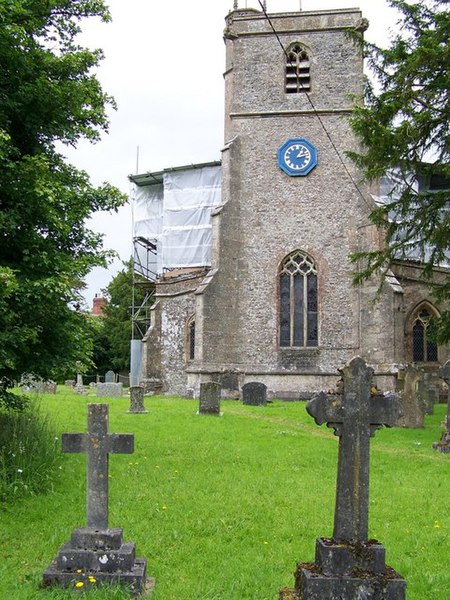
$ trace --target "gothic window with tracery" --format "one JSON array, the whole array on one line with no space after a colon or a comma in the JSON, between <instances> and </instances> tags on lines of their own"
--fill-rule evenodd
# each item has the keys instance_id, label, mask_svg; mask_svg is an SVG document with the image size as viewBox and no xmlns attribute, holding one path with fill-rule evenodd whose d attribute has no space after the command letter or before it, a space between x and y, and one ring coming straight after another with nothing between
<instances>
[{"instance_id":1,"label":"gothic window with tracery","mask_svg":"<svg viewBox=\"0 0 450 600\"><path fill-rule=\"evenodd\" d=\"M287 51L286 62L286 93L296 93L308 91L310 90L310 61L308 53L306 51L300 44L297 43L290 46Z\"/></svg>"},{"instance_id":2,"label":"gothic window with tracery","mask_svg":"<svg viewBox=\"0 0 450 600\"><path fill-rule=\"evenodd\" d=\"M430 339L431 327L431 318L433 316L427 308L421 308L413 322L412 335L413 362L436 362L438 359L438 348L436 343Z\"/></svg>"},{"instance_id":3,"label":"gothic window with tracery","mask_svg":"<svg viewBox=\"0 0 450 600\"><path fill-rule=\"evenodd\" d=\"M280 347L314 347L318 345L318 298L317 271L313 260L307 255L298 250L287 257L282 263L280 273Z\"/></svg>"}]
</instances>

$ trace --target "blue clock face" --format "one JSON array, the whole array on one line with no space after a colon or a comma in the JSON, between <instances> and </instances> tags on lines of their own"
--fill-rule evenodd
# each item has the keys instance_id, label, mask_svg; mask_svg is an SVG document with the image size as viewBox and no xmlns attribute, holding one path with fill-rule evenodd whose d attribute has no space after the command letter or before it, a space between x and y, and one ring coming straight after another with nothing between
<instances>
[{"instance_id":1,"label":"blue clock face","mask_svg":"<svg viewBox=\"0 0 450 600\"><path fill-rule=\"evenodd\" d=\"M278 151L278 164L281 169L290 176L303 176L308 174L317 164L317 150L308 140L301 138L287 140Z\"/></svg>"}]
</instances>

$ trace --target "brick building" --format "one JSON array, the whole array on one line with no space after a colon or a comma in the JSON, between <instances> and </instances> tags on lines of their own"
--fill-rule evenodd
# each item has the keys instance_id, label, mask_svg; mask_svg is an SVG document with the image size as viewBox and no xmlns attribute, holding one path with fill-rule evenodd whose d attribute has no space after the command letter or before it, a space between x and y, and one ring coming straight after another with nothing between
<instances>
[{"instance_id":1,"label":"brick building","mask_svg":"<svg viewBox=\"0 0 450 600\"><path fill-rule=\"evenodd\" d=\"M165 208L155 210L156 232L135 238L154 249L154 300L150 326L144 337L141 380L156 391L198 396L201 381L220 381L225 396L238 397L243 384L251 380L265 383L272 398L298 398L336 385L336 369L357 354L373 365L380 389L392 389L399 364L416 361L433 371L450 356L447 348L439 348L425 339L429 316L440 313L424 284L419 281L416 262L394 264L376 302L375 297L380 282L374 279L356 287L352 282L355 266L349 262L349 254L358 250L377 248L384 240L368 218L380 190L368 190L344 152L358 147L348 122L352 107L351 95L363 96L363 61L360 47L346 35L349 28L362 31L368 26L358 9L350 9L270 14L271 25L260 10L236 9L227 16L224 36L226 48L225 85L225 137L221 164L212 163L132 176L138 194L148 199L158 196L164 208L181 191L180 207L192 206L193 213L169 232L161 226ZM185 224L195 220L195 242L177 237ZM206 198L199 215L195 192ZM199 188L182 181L195 177ZM436 277L449 276L443 268Z\"/></svg>"}]
</instances>

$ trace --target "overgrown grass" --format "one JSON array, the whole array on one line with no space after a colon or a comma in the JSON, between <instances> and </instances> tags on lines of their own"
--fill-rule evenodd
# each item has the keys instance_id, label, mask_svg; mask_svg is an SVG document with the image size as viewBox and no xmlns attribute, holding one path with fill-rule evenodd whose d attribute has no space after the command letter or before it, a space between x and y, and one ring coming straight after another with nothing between
<instances>
[{"instance_id":1,"label":"overgrown grass","mask_svg":"<svg viewBox=\"0 0 450 600\"><path fill-rule=\"evenodd\" d=\"M27 496L45 492L51 489L55 471L60 460L60 450L56 431L52 426L47 415L42 413L33 401L29 401L24 411L19 412L0 409L0 506L10 504Z\"/></svg>"},{"instance_id":2,"label":"overgrown grass","mask_svg":"<svg viewBox=\"0 0 450 600\"><path fill-rule=\"evenodd\" d=\"M110 456L110 526L124 528L124 539L135 542L138 555L148 558L148 574L157 578L153 600L277 600L279 588L292 587L296 561L311 561L314 557L315 538L332 534L338 439L325 427L316 426L301 403L275 403L266 407L249 407L233 401L222 402L223 417L198 416L196 401L157 397L146 399L147 415L127 414L128 399L110 399L110 431L135 433L135 454ZM430 444L439 439L445 406L438 405L423 430L390 429L378 432L372 442L370 536L379 539L387 549L387 562L408 580L407 600L447 600L450 596L449 501L450 457L435 452ZM74 592L40 589L42 574L75 527L85 526L85 458L75 453L62 456L62 465L53 493L25 499L1 516L3 522L0 549L0 597L10 600L67 600ZM41 400L56 422L60 432L86 430L86 403L99 401L62 391ZM122 590L96 590L87 592L86 597L100 600L128 598Z\"/></svg>"}]
</instances>

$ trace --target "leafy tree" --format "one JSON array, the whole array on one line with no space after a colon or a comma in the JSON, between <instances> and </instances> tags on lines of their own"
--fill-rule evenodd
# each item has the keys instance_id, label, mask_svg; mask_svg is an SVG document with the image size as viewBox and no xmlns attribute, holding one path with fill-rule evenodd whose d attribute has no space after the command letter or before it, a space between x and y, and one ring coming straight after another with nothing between
<instances>
[{"instance_id":1,"label":"leafy tree","mask_svg":"<svg viewBox=\"0 0 450 600\"><path fill-rule=\"evenodd\" d=\"M106 316L102 319L103 325L103 332L110 349L109 358L110 362L109 367L118 370L130 370L130 342L132 338L132 314L133 292L135 306L140 306L145 296L145 287L135 286L133 291L133 282L137 280L141 282L146 280L133 273L132 261L124 262L124 268L112 280L104 292L109 301L104 310Z\"/></svg>"},{"instance_id":2,"label":"leafy tree","mask_svg":"<svg viewBox=\"0 0 450 600\"><path fill-rule=\"evenodd\" d=\"M413 4L400 0L388 0L400 13L399 30L386 50L364 41L364 47L369 64L375 76L373 83L367 82L365 104L356 108L352 120L353 129L363 143L364 152L349 154L361 168L370 182L390 173L395 175L395 182L388 203L373 210L371 220L385 230L387 246L377 251L357 253L352 256L354 261L362 261L364 267L356 279L362 280L381 268L387 268L394 259L408 258L413 253L423 264L423 278L428 280L438 300L442 301L450 298L450 282L438 285L433 279L433 267L450 262L450 230L449 191L450 173L450 107L449 100L450 78L450 56L449 39L450 25L449 0L421 0ZM442 313L436 332L439 342L450 341L450 311ZM433 179L441 183L441 189L430 190L428 185L416 185L418 181L428 182Z\"/></svg>"},{"instance_id":3,"label":"leafy tree","mask_svg":"<svg viewBox=\"0 0 450 600\"><path fill-rule=\"evenodd\" d=\"M107 184L97 188L92 186L86 173L78 170L66 162L61 152L65 145L75 146L80 139L98 140L108 126L106 108L115 104L104 92L92 71L103 57L100 50L91 51L77 45L76 39L82 19L93 16L107 22L111 16L102 0L0 0L0 402L8 403L11 399L5 388L25 371L48 377L74 370L76 362L87 363L92 344L86 317L79 309L81 279L96 265L105 265L110 254L102 249L101 237L86 228L85 220L96 210L116 210L124 201L122 193Z\"/></svg>"}]
</instances>

